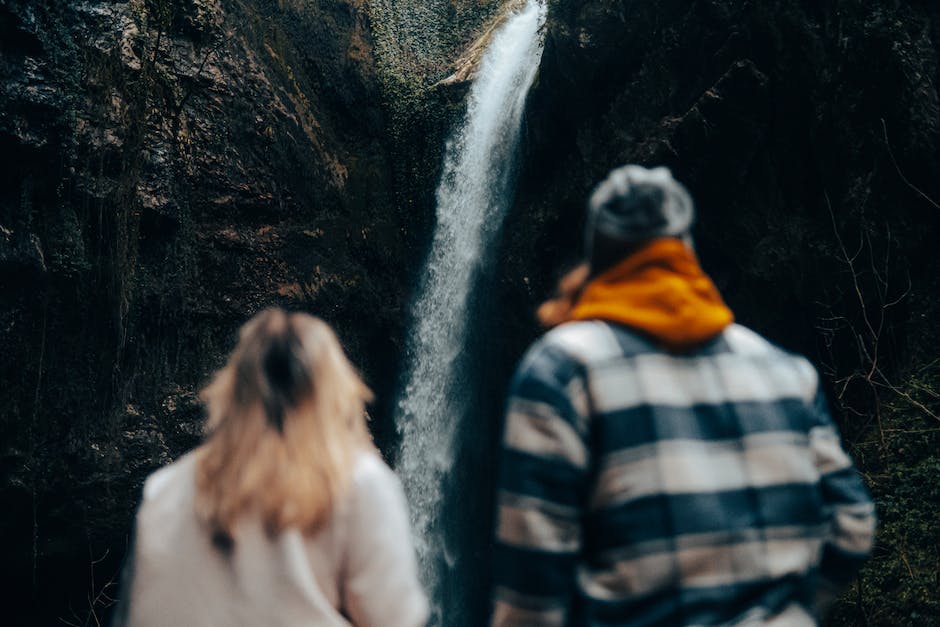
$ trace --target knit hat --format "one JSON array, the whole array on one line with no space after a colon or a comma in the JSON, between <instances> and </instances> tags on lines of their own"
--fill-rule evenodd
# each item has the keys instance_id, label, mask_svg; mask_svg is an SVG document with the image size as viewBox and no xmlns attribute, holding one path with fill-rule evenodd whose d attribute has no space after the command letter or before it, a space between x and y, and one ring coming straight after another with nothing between
<instances>
[{"instance_id":1,"label":"knit hat","mask_svg":"<svg viewBox=\"0 0 940 627\"><path fill-rule=\"evenodd\" d=\"M688 235L694 216L694 205L689 193L683 185L674 179L669 169L663 166L649 169L636 165L626 165L613 170L594 190L588 202L588 215L585 234L585 254L594 260L596 240L604 240L607 246L613 244L627 252L643 242L660 237L682 237Z\"/></svg>"}]
</instances>

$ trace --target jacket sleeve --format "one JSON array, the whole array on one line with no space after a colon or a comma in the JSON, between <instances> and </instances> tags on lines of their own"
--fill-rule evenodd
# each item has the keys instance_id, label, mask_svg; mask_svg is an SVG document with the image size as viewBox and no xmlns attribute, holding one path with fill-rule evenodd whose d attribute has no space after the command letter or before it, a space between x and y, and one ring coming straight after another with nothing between
<instances>
[{"instance_id":1,"label":"jacket sleeve","mask_svg":"<svg viewBox=\"0 0 940 627\"><path fill-rule=\"evenodd\" d=\"M586 437L588 412L585 379L581 367L559 350L544 346L535 349L524 359L513 381L508 401L499 473L494 571L494 604L492 624L497 626L528 625L550 626L567 624L575 589L575 573L581 546L581 518L589 459Z\"/></svg>"},{"instance_id":2,"label":"jacket sleeve","mask_svg":"<svg viewBox=\"0 0 940 627\"><path fill-rule=\"evenodd\" d=\"M416 627L425 625L428 617L428 603L419 581L405 497L398 478L376 457L370 457L354 475L353 497L348 520L347 552L342 584L344 612L356 627Z\"/></svg>"},{"instance_id":3,"label":"jacket sleeve","mask_svg":"<svg viewBox=\"0 0 940 627\"><path fill-rule=\"evenodd\" d=\"M839 433L830 416L824 394L821 390L817 392L813 408L814 424L810 432L810 443L820 478L821 494L830 524L829 532L823 547L820 570L822 580L816 607L823 611L851 581L861 567L871 550L873 544L876 522L874 505L867 489L849 457L842 447Z\"/></svg>"}]
</instances>

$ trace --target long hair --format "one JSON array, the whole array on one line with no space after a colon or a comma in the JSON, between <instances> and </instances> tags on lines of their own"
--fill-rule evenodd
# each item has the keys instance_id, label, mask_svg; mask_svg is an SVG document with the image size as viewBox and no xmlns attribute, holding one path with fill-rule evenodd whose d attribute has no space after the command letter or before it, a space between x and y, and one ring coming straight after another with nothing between
<instances>
[{"instance_id":1,"label":"long hair","mask_svg":"<svg viewBox=\"0 0 940 627\"><path fill-rule=\"evenodd\" d=\"M327 324L311 315L268 309L255 316L240 329L239 341L225 366L217 373L201 395L208 409L207 438L199 451L196 474L197 514L209 528L214 542L224 549L237 539L234 534L236 522L247 513L259 516L269 536L293 526L310 535L319 529L329 516L349 483L354 457L360 452L373 446L367 429L364 406L373 397L344 354L333 331Z\"/></svg>"}]
</instances>

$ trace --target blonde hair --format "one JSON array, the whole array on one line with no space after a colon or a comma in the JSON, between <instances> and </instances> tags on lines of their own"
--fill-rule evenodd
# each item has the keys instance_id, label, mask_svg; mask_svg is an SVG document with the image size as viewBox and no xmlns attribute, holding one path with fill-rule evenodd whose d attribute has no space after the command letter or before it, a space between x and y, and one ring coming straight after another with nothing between
<instances>
[{"instance_id":1,"label":"blonde hair","mask_svg":"<svg viewBox=\"0 0 940 627\"><path fill-rule=\"evenodd\" d=\"M291 527L298 527L306 534L315 533L328 518L348 484L355 455L373 447L366 423L364 406L373 396L347 359L332 329L319 318L300 313L288 314L279 309L268 309L255 316L241 328L237 345L225 366L217 373L201 395L208 408L207 441L200 447L196 476L197 514L208 526L214 542L224 549L233 543L235 523L248 512L259 516L269 536Z\"/></svg>"}]
</instances>

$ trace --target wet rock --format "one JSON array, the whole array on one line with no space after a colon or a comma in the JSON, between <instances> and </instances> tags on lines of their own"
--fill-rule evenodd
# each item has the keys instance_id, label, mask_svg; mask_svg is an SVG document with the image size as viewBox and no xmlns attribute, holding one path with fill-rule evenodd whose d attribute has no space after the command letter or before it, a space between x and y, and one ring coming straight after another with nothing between
<instances>
[{"instance_id":1,"label":"wet rock","mask_svg":"<svg viewBox=\"0 0 940 627\"><path fill-rule=\"evenodd\" d=\"M736 62L712 87L704 93L688 112L678 118L666 118L662 123L663 138L652 147L649 156L642 159L647 162L668 164L684 173L683 181L688 185L694 185L700 181L705 185L710 181L721 180L723 185L743 183L748 173L750 164L770 126L771 107L768 77L759 71L751 60Z\"/></svg>"},{"instance_id":2,"label":"wet rock","mask_svg":"<svg viewBox=\"0 0 940 627\"><path fill-rule=\"evenodd\" d=\"M283 3L272 0L232 3L208 0L42 3L12 0L0 4L0 347L7 357L0 368L0 381L9 394L0 413L0 440L18 453L3 457L4 545L11 557L0 587L21 599L9 625L106 620L107 598L94 589L117 573L142 480L147 473L200 442L203 414L194 394L232 346L237 327L258 309L274 303L319 314L337 326L355 360L373 378L391 380L401 310L416 253L398 236L406 216L396 210L382 97L372 49L370 18L362 2Z\"/></svg>"}]
</instances>

